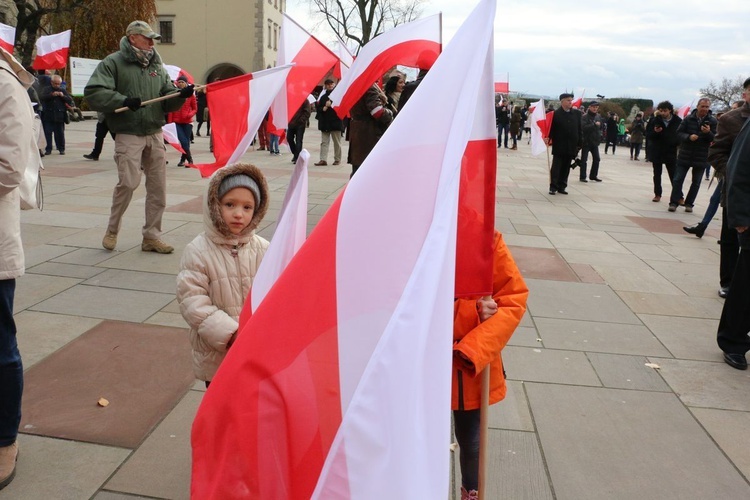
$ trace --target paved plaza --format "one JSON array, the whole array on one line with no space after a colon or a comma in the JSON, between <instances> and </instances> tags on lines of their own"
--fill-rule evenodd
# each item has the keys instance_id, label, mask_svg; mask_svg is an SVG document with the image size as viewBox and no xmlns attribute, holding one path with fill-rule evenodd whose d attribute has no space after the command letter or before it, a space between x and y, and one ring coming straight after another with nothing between
<instances>
[{"instance_id":1,"label":"paved plaza","mask_svg":"<svg viewBox=\"0 0 750 500\"><path fill-rule=\"evenodd\" d=\"M667 198L654 204L650 163L630 161L627 148L618 148L616 156L602 154L601 183L579 183L577 169L570 174L569 195L548 195L547 158L532 157L524 136L517 150L499 149L496 224L505 237L530 289L527 314L503 353L509 384L508 398L491 409L489 499L685 499L750 498L750 374L725 365L714 338L723 303L718 294L720 213L701 240L683 232L681 226L699 223L709 198L708 182L704 181L693 213L667 213ZM177 248L171 256L140 252L145 190L139 187L125 217L115 252L101 248L117 176L110 137L98 163L81 158L93 148L95 119L67 125L67 154L44 157L45 209L21 214L27 273L17 281L16 318L26 377L17 478L0 495L0 499L184 499L189 497L191 423L205 390L192 376L187 329L175 300L175 279L183 249L202 229L201 200L207 182L196 170L176 167L180 153L168 150L168 205L163 224L164 240ZM293 166L288 151L279 157L251 149L242 159L260 166L268 179L273 198L259 233L270 240ZM350 166L310 167L309 229L313 228L348 181ZM304 139L313 163L318 160L320 135L313 122ZM196 162L211 161L208 138L196 136L193 153Z\"/></svg>"}]
</instances>

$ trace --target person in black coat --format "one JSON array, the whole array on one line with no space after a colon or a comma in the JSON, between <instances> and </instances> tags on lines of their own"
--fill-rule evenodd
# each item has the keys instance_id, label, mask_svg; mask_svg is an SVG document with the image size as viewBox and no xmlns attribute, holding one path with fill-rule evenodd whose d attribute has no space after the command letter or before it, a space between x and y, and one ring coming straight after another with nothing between
<instances>
[{"instance_id":1,"label":"person in black coat","mask_svg":"<svg viewBox=\"0 0 750 500\"><path fill-rule=\"evenodd\" d=\"M602 181L598 177L598 173L600 161L599 145L601 141L601 133L602 117L598 114L599 104L596 100L589 104L587 111L582 117L583 148L582 153L582 162L580 167L579 180L582 182L588 182L587 177L587 166L589 153L591 154L592 162L590 173L590 180L598 182Z\"/></svg>"},{"instance_id":2,"label":"person in black coat","mask_svg":"<svg viewBox=\"0 0 750 500\"><path fill-rule=\"evenodd\" d=\"M724 361L735 369L747 370L746 352L750 349L750 338L747 333L750 329L750 311L747 306L747 298L750 294L750 128L748 119L735 139L726 168L726 212L728 226L736 230L741 248L722 312L717 333L717 342L724 355Z\"/></svg>"},{"instance_id":3,"label":"person in black coat","mask_svg":"<svg viewBox=\"0 0 750 500\"><path fill-rule=\"evenodd\" d=\"M559 96L561 106L554 111L553 118L550 128L549 137L544 140L547 145L551 144L553 159L551 168L549 194L553 195L557 193L568 194L566 188L571 165L582 146L582 119L580 111L572 107L573 95L568 93L564 93Z\"/></svg>"},{"instance_id":4,"label":"person in black coat","mask_svg":"<svg viewBox=\"0 0 750 500\"><path fill-rule=\"evenodd\" d=\"M653 165L654 202L659 202L663 192L661 181L662 173L662 167L666 166L669 179L671 183L675 173L676 163L676 151L679 144L679 138L677 131L682 121L678 116L674 115L673 105L668 101L663 101L657 105L656 115L648 122L646 133L649 144L649 158Z\"/></svg>"},{"instance_id":5,"label":"person in black coat","mask_svg":"<svg viewBox=\"0 0 750 500\"><path fill-rule=\"evenodd\" d=\"M65 140L64 131L67 114L67 106L73 106L73 101L66 90L61 86L62 80L59 75L53 75L50 80L50 84L42 89L41 99L43 107L42 116L42 123L47 144L45 154L47 155L51 154L53 134L56 147L61 155L65 154Z\"/></svg>"},{"instance_id":6,"label":"person in black coat","mask_svg":"<svg viewBox=\"0 0 750 500\"><path fill-rule=\"evenodd\" d=\"M320 160L314 164L317 166L326 166L330 141L333 140L334 146L334 160L333 165L339 165L341 161L341 142L343 126L342 121L333 109L330 95L335 87L335 82L330 79L326 79L324 83L324 89L316 103L316 115L315 117L318 121L318 128L321 132L321 138Z\"/></svg>"},{"instance_id":7,"label":"person in black coat","mask_svg":"<svg viewBox=\"0 0 750 500\"><path fill-rule=\"evenodd\" d=\"M287 141L293 154L292 163L296 163L299 155L303 148L303 139L306 127L311 114L311 105L306 99L289 122L287 130Z\"/></svg>"},{"instance_id":8,"label":"person in black coat","mask_svg":"<svg viewBox=\"0 0 750 500\"><path fill-rule=\"evenodd\" d=\"M611 112L606 122L606 135L605 154L608 154L608 150L611 144L612 150L612 154L614 155L616 150L618 131L618 122L617 115Z\"/></svg>"},{"instance_id":9,"label":"person in black coat","mask_svg":"<svg viewBox=\"0 0 750 500\"><path fill-rule=\"evenodd\" d=\"M692 168L692 182L684 202L685 212L692 212L695 199L699 190L704 171L708 165L708 151L716 133L717 121L711 114L710 107L710 99L703 98L698 101L696 109L682 121L677 132L680 142L680 148L678 153L675 173L673 179L669 210L674 212L683 196L682 187L688 171Z\"/></svg>"},{"instance_id":10,"label":"person in black coat","mask_svg":"<svg viewBox=\"0 0 750 500\"><path fill-rule=\"evenodd\" d=\"M498 131L498 148L500 148L502 143L504 138L504 147L508 149L508 137L510 129L510 117L508 105L504 102L501 102L496 104L495 112L497 129Z\"/></svg>"}]
</instances>

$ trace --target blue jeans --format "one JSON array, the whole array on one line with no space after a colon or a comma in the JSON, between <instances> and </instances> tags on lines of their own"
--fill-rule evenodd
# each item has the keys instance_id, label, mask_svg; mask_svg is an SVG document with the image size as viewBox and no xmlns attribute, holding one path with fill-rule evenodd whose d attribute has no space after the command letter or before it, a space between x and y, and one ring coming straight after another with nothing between
<instances>
[{"instance_id":1,"label":"blue jeans","mask_svg":"<svg viewBox=\"0 0 750 500\"><path fill-rule=\"evenodd\" d=\"M711 197L703 219L701 222L703 225L708 226L717 211L720 202L721 194L723 187L724 180L720 179L717 183L716 187Z\"/></svg>"},{"instance_id":2,"label":"blue jeans","mask_svg":"<svg viewBox=\"0 0 750 500\"><path fill-rule=\"evenodd\" d=\"M269 134L269 151L273 153L278 153L279 151L279 136L274 134Z\"/></svg>"},{"instance_id":3,"label":"blue jeans","mask_svg":"<svg viewBox=\"0 0 750 500\"><path fill-rule=\"evenodd\" d=\"M504 139L504 147L507 148L508 146L508 139L510 128L510 123L506 124L498 124L498 149L501 145L501 139Z\"/></svg>"},{"instance_id":4,"label":"blue jeans","mask_svg":"<svg viewBox=\"0 0 750 500\"><path fill-rule=\"evenodd\" d=\"M679 200L683 198L683 184L689 170L692 169L692 178L690 187L684 201L685 207L692 207L697 196L703 176L705 166L694 165L690 167L681 167L678 163L675 169L672 185L672 191L670 199L670 205L678 206Z\"/></svg>"},{"instance_id":5,"label":"blue jeans","mask_svg":"<svg viewBox=\"0 0 750 500\"><path fill-rule=\"evenodd\" d=\"M183 149L189 158L191 156L190 147L190 140L192 133L192 124L175 123L177 133L180 144Z\"/></svg>"},{"instance_id":6,"label":"blue jeans","mask_svg":"<svg viewBox=\"0 0 750 500\"><path fill-rule=\"evenodd\" d=\"M462 486L469 491L478 489L480 434L480 410L453 410L454 422L454 427L456 438L460 451L459 460L462 478Z\"/></svg>"},{"instance_id":7,"label":"blue jeans","mask_svg":"<svg viewBox=\"0 0 750 500\"><path fill-rule=\"evenodd\" d=\"M21 399L23 388L23 369L21 359L16 340L16 328L13 317L13 303L15 288L15 279L0 280L0 447L9 446L15 442L21 417Z\"/></svg>"}]
</instances>

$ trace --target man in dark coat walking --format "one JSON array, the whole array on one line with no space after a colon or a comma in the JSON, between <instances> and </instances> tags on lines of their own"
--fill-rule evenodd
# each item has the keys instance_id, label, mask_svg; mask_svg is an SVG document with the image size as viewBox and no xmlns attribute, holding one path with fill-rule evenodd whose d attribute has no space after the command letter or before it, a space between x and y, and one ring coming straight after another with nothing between
<instances>
[{"instance_id":1,"label":"man in dark coat walking","mask_svg":"<svg viewBox=\"0 0 750 500\"><path fill-rule=\"evenodd\" d=\"M62 86L62 78L58 75L53 75L49 84L42 89L41 101L43 106L42 121L45 136L47 144L45 154L47 155L51 154L52 148L52 140L54 135L55 145L61 155L65 154L65 125L67 113L67 106L73 106L73 100Z\"/></svg>"},{"instance_id":2,"label":"man in dark coat walking","mask_svg":"<svg viewBox=\"0 0 750 500\"><path fill-rule=\"evenodd\" d=\"M600 158L599 144L601 143L601 131L602 117L598 114L599 106L599 102L594 101L589 104L586 112L582 117L582 127L583 139L582 160L579 179L582 182L587 182L587 166L589 153L591 154L592 162L589 178L593 181L602 182L598 177Z\"/></svg>"},{"instance_id":3,"label":"man in dark coat walking","mask_svg":"<svg viewBox=\"0 0 750 500\"><path fill-rule=\"evenodd\" d=\"M303 147L303 139L306 127L311 114L311 107L309 102L306 99L289 122L287 130L287 138L293 157L291 161L292 163L296 163L298 157Z\"/></svg>"},{"instance_id":4,"label":"man in dark coat walking","mask_svg":"<svg viewBox=\"0 0 750 500\"><path fill-rule=\"evenodd\" d=\"M335 87L335 81L328 79L324 81L325 89L320 96L316 104L316 118L318 121L318 128L321 132L321 138L320 160L314 164L317 166L326 166L330 141L333 140L334 146L334 160L333 165L339 165L341 161L341 142L343 126L342 121L333 109L330 95Z\"/></svg>"},{"instance_id":5,"label":"man in dark coat walking","mask_svg":"<svg viewBox=\"0 0 750 500\"><path fill-rule=\"evenodd\" d=\"M698 101L696 109L682 121L677 131L680 142L680 147L673 179L670 200L669 211L674 213L681 199L685 198L684 204L686 212L692 212L695 199L698 193L705 168L708 166L708 151L716 133L717 120L711 115L710 106L710 99L703 98ZM683 196L682 186L687 173L692 167L692 182L686 197Z\"/></svg>"},{"instance_id":6,"label":"man in dark coat walking","mask_svg":"<svg viewBox=\"0 0 750 500\"><path fill-rule=\"evenodd\" d=\"M550 127L549 137L544 139L547 145L551 144L553 159L551 168L549 194L553 195L557 193L568 195L566 189L571 166L582 146L582 119L580 111L572 107L573 95L568 93L564 93L559 96L561 106L554 111L552 123Z\"/></svg>"}]
</instances>

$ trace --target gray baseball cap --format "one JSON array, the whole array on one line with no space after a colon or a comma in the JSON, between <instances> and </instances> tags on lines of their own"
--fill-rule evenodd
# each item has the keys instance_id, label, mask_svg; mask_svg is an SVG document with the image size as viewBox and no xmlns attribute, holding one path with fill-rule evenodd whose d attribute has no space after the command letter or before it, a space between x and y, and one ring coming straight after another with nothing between
<instances>
[{"instance_id":1,"label":"gray baseball cap","mask_svg":"<svg viewBox=\"0 0 750 500\"><path fill-rule=\"evenodd\" d=\"M161 36L153 31L148 23L143 21L137 20L129 24L126 30L126 36L138 34L152 39L160 40Z\"/></svg>"}]
</instances>

